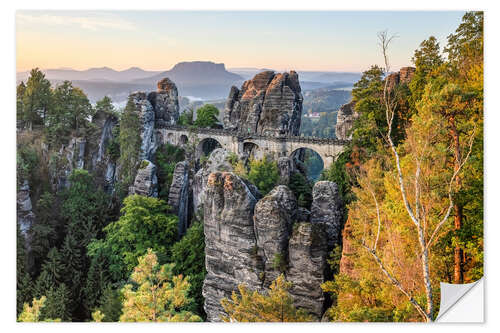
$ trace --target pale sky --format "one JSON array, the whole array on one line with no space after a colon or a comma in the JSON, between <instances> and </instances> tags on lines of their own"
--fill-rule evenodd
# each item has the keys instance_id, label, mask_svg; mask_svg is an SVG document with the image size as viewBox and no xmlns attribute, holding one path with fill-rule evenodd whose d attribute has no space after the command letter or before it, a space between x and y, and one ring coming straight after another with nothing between
<instances>
[{"instance_id":1,"label":"pale sky","mask_svg":"<svg viewBox=\"0 0 500 333\"><path fill-rule=\"evenodd\" d=\"M396 69L410 64L413 53L422 41L432 35L439 39L441 47L446 44L446 37L458 27L464 12L455 11L413 12L377 11L367 12L325 11L321 12L307 11L284 12L276 11L261 12L251 11L228 12L202 11L195 12L181 11L20 11L16 12L17 70L22 71L37 67L45 69L67 67L81 70L93 67L109 67L120 70L135 66L148 70L168 70L178 62L202 60L226 64L226 68L243 67L269 68L281 70L362 71L374 64L382 64L376 33L385 29L399 36L393 43L389 52L392 68Z\"/></svg>"}]
</instances>

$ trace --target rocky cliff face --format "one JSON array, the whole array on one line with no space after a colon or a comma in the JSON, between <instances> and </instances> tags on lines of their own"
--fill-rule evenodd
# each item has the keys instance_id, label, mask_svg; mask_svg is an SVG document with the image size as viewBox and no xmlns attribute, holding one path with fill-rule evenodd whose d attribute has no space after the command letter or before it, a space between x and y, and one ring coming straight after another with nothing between
<instances>
[{"instance_id":1,"label":"rocky cliff face","mask_svg":"<svg viewBox=\"0 0 500 333\"><path fill-rule=\"evenodd\" d=\"M156 150L156 138L154 129L155 125L155 116L156 112L151 103L147 98L146 93L142 92L135 92L130 95L134 104L142 125L142 129L140 134L141 138L141 150L139 154L141 160L150 160L154 154Z\"/></svg>"},{"instance_id":2,"label":"rocky cliff face","mask_svg":"<svg viewBox=\"0 0 500 333\"><path fill-rule=\"evenodd\" d=\"M147 160L143 160L137 172L134 183L129 189L129 195L135 194L153 197L157 197L158 195L156 167L152 162Z\"/></svg>"},{"instance_id":3,"label":"rocky cliff face","mask_svg":"<svg viewBox=\"0 0 500 333\"><path fill-rule=\"evenodd\" d=\"M224 297L230 297L232 291L236 290L239 283L244 283L253 289L259 289L263 286L261 279L264 268L261 260L256 253L256 240L253 219L253 211L257 200L252 194L244 182L237 176L231 173L223 172L214 172L209 175L205 191L206 199L204 203L204 224L206 265L207 273L203 287L203 294L205 301L204 307L209 321L220 321L220 316L224 314L220 301Z\"/></svg>"},{"instance_id":4,"label":"rocky cliff face","mask_svg":"<svg viewBox=\"0 0 500 333\"><path fill-rule=\"evenodd\" d=\"M142 125L140 134L141 140L141 148L139 154L141 165L147 163L153 167L138 171L134 183L129 189L129 194L138 193L148 193L142 195L157 196L157 183L156 168L151 161L160 143L155 129L160 126L167 124L175 124L179 116L179 109L177 89L174 83L166 77L157 83L158 88L156 92L152 92L148 94L144 92L135 92L130 95L134 104Z\"/></svg>"},{"instance_id":5,"label":"rocky cliff face","mask_svg":"<svg viewBox=\"0 0 500 333\"><path fill-rule=\"evenodd\" d=\"M348 103L341 106L337 114L337 120L336 124L335 133L337 139L344 140L350 140L352 137L352 133L350 133L353 126L354 122L359 116L354 109L355 103L352 101Z\"/></svg>"},{"instance_id":6,"label":"rocky cliff face","mask_svg":"<svg viewBox=\"0 0 500 333\"><path fill-rule=\"evenodd\" d=\"M190 188L189 173L189 165L186 160L176 164L174 171L171 185L169 190L168 203L179 218L178 229L179 237L185 234L188 227L189 219L189 192Z\"/></svg>"},{"instance_id":7,"label":"rocky cliff face","mask_svg":"<svg viewBox=\"0 0 500 333\"><path fill-rule=\"evenodd\" d=\"M35 219L35 216L32 210L32 204L30 194L30 189L28 181L25 180L19 188L17 192L17 219L19 226L21 232L26 241L26 246L29 250L29 231Z\"/></svg>"},{"instance_id":8,"label":"rocky cliff face","mask_svg":"<svg viewBox=\"0 0 500 333\"><path fill-rule=\"evenodd\" d=\"M327 234L322 226L318 224L305 222L297 222L294 226L293 234L289 242L289 268L286 275L288 280L293 283L290 293L294 299L295 306L305 309L320 319L323 313L325 299L320 285L325 281L325 276L326 260L328 252L327 242L329 241Z\"/></svg>"},{"instance_id":9,"label":"rocky cliff face","mask_svg":"<svg viewBox=\"0 0 500 333\"><path fill-rule=\"evenodd\" d=\"M309 212L298 208L296 198L287 186L279 185L261 200L257 200L247 184L240 177L228 172L214 172L209 175L205 191L204 212L207 275L204 284L205 310L210 321L220 321L220 316L225 315L219 301L224 297L228 298L240 283L245 283L251 290L265 291L279 274L284 273L287 279L294 284L290 291L296 306L303 308L320 319L324 309L324 297L320 285L324 282L327 252L332 248L328 245L338 242L341 226L337 221L337 216L342 212L334 212L338 207L334 204L339 201L335 183L323 182L317 188L313 203L315 214L309 223ZM327 199L326 195L333 195L333 199ZM320 212L326 215L320 218Z\"/></svg>"},{"instance_id":10,"label":"rocky cliff face","mask_svg":"<svg viewBox=\"0 0 500 333\"><path fill-rule=\"evenodd\" d=\"M293 71L286 73L275 74L273 71L265 71L258 74L252 79L244 82L240 90L233 86L228 97L224 111L224 127L228 129L238 130L244 133L266 135L298 135L299 133L303 98L297 73Z\"/></svg>"},{"instance_id":11,"label":"rocky cliff face","mask_svg":"<svg viewBox=\"0 0 500 333\"><path fill-rule=\"evenodd\" d=\"M415 68L413 67L402 67L399 72L391 73L391 74L387 76L388 83L388 89L390 90L394 89L395 86L402 84L408 84L411 80L413 77L415 72Z\"/></svg>"},{"instance_id":12,"label":"rocky cliff face","mask_svg":"<svg viewBox=\"0 0 500 333\"><path fill-rule=\"evenodd\" d=\"M254 227L258 251L257 254L261 257L264 264L264 286L268 286L278 277L281 272L285 270L286 260L288 253L288 246L293 224L296 218L297 205L297 201L290 189L287 186L281 185L275 188L267 195L257 203L254 213Z\"/></svg>"},{"instance_id":13,"label":"rocky cliff face","mask_svg":"<svg viewBox=\"0 0 500 333\"><path fill-rule=\"evenodd\" d=\"M117 138L113 138L113 130L118 124L118 120L116 116L102 112L98 112L93 117L92 122L98 130L89 138L88 149L89 162L87 164L87 169L94 173L95 178L99 184L103 186L104 190L109 193L113 192L116 181L116 162L108 151L108 147L112 140Z\"/></svg>"},{"instance_id":14,"label":"rocky cliff face","mask_svg":"<svg viewBox=\"0 0 500 333\"><path fill-rule=\"evenodd\" d=\"M322 225L327 235L328 245L329 249L341 244L341 232L343 225L343 204L340 198L337 184L329 181L320 181L316 183L315 182L312 193L313 199L311 207L311 214L310 219L312 224Z\"/></svg>"},{"instance_id":15,"label":"rocky cliff face","mask_svg":"<svg viewBox=\"0 0 500 333\"><path fill-rule=\"evenodd\" d=\"M55 158L50 163L50 175L53 191L60 191L69 188L70 184L69 178L73 169L84 168L85 164L85 154L87 143L86 137L71 137L67 144L63 144L59 150L55 155Z\"/></svg>"},{"instance_id":16,"label":"rocky cliff face","mask_svg":"<svg viewBox=\"0 0 500 333\"><path fill-rule=\"evenodd\" d=\"M221 148L216 148L218 149L213 150L208 159L204 167L197 171L194 177L193 182L192 188L193 194L193 207L195 214L202 207L205 200L206 196L205 190L209 175L213 172L220 171L232 171L233 167L228 160L229 152Z\"/></svg>"}]
</instances>

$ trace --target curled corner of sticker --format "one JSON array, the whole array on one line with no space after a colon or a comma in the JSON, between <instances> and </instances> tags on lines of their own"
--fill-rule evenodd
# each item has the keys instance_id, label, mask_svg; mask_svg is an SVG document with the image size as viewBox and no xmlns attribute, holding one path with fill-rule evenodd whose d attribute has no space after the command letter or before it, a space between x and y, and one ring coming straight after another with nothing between
<instances>
[{"instance_id":1,"label":"curled corner of sticker","mask_svg":"<svg viewBox=\"0 0 500 333\"><path fill-rule=\"evenodd\" d=\"M466 284L458 284L440 283L441 290L440 307L439 313L435 320L438 322L461 323L479 323L484 322L484 277L477 281Z\"/></svg>"}]
</instances>

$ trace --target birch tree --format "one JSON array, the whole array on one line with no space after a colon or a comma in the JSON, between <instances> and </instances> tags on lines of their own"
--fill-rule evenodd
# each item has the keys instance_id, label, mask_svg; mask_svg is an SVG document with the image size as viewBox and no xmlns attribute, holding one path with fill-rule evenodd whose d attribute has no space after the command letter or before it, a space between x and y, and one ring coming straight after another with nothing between
<instances>
[{"instance_id":1,"label":"birch tree","mask_svg":"<svg viewBox=\"0 0 500 333\"><path fill-rule=\"evenodd\" d=\"M382 236L383 233L397 233L401 231L393 227L391 208L394 212L395 204L386 212L382 211L389 206L377 194L370 179L360 177L361 190L368 192L375 210L375 221L368 221L361 243L363 248L370 254L382 273L409 301L425 321L432 321L435 317L433 288L431 278L430 252L433 244L442 236L443 227L447 224L454 205L453 194L455 180L470 155L474 134L467 141L467 152L461 159L457 167L448 172L446 157L450 155L447 150L451 149L444 138L445 120L440 114L436 114L425 103L425 99L417 107L417 113L412 119L412 123L407 132L407 138L401 147L397 147L392 139L393 123L396 111L396 99L387 79L384 86L383 101L387 125L387 132L385 137L391 157L391 167L395 174L395 181L399 190L399 199L402 204L404 217L413 227L408 231L417 241L413 250L417 260L420 264L419 280L417 283L423 285L425 297L425 305L418 302L416 298L406 285L404 286L380 253L379 245L382 239L391 236ZM388 36L386 31L378 34L383 56L386 74L390 73L388 47L395 36Z\"/></svg>"}]
</instances>

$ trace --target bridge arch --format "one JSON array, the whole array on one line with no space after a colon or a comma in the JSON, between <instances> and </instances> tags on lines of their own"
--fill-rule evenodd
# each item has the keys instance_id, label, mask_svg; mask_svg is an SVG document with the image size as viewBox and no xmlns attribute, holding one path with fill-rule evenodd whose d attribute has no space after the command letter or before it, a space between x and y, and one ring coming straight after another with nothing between
<instances>
[{"instance_id":1,"label":"bridge arch","mask_svg":"<svg viewBox=\"0 0 500 333\"><path fill-rule=\"evenodd\" d=\"M302 166L306 168L307 176L311 179L316 180L320 178L321 172L325 169L326 165L324 158L321 154L314 149L309 147L300 147L291 152L290 156L294 161L298 161L302 162Z\"/></svg>"},{"instance_id":2,"label":"bridge arch","mask_svg":"<svg viewBox=\"0 0 500 333\"><path fill-rule=\"evenodd\" d=\"M189 141L188 136L187 136L183 134L181 135L180 135L178 144L180 145L184 145L188 143Z\"/></svg>"},{"instance_id":3,"label":"bridge arch","mask_svg":"<svg viewBox=\"0 0 500 333\"><path fill-rule=\"evenodd\" d=\"M196 159L199 159L201 156L206 155L204 156L209 156L212 151L218 148L223 148L223 145L216 139L212 137L206 137L201 140L198 144L196 150Z\"/></svg>"},{"instance_id":4,"label":"bridge arch","mask_svg":"<svg viewBox=\"0 0 500 333\"><path fill-rule=\"evenodd\" d=\"M243 143L243 154L248 157L258 159L262 158L262 152L258 144L252 141L246 141L244 142Z\"/></svg>"}]
</instances>

